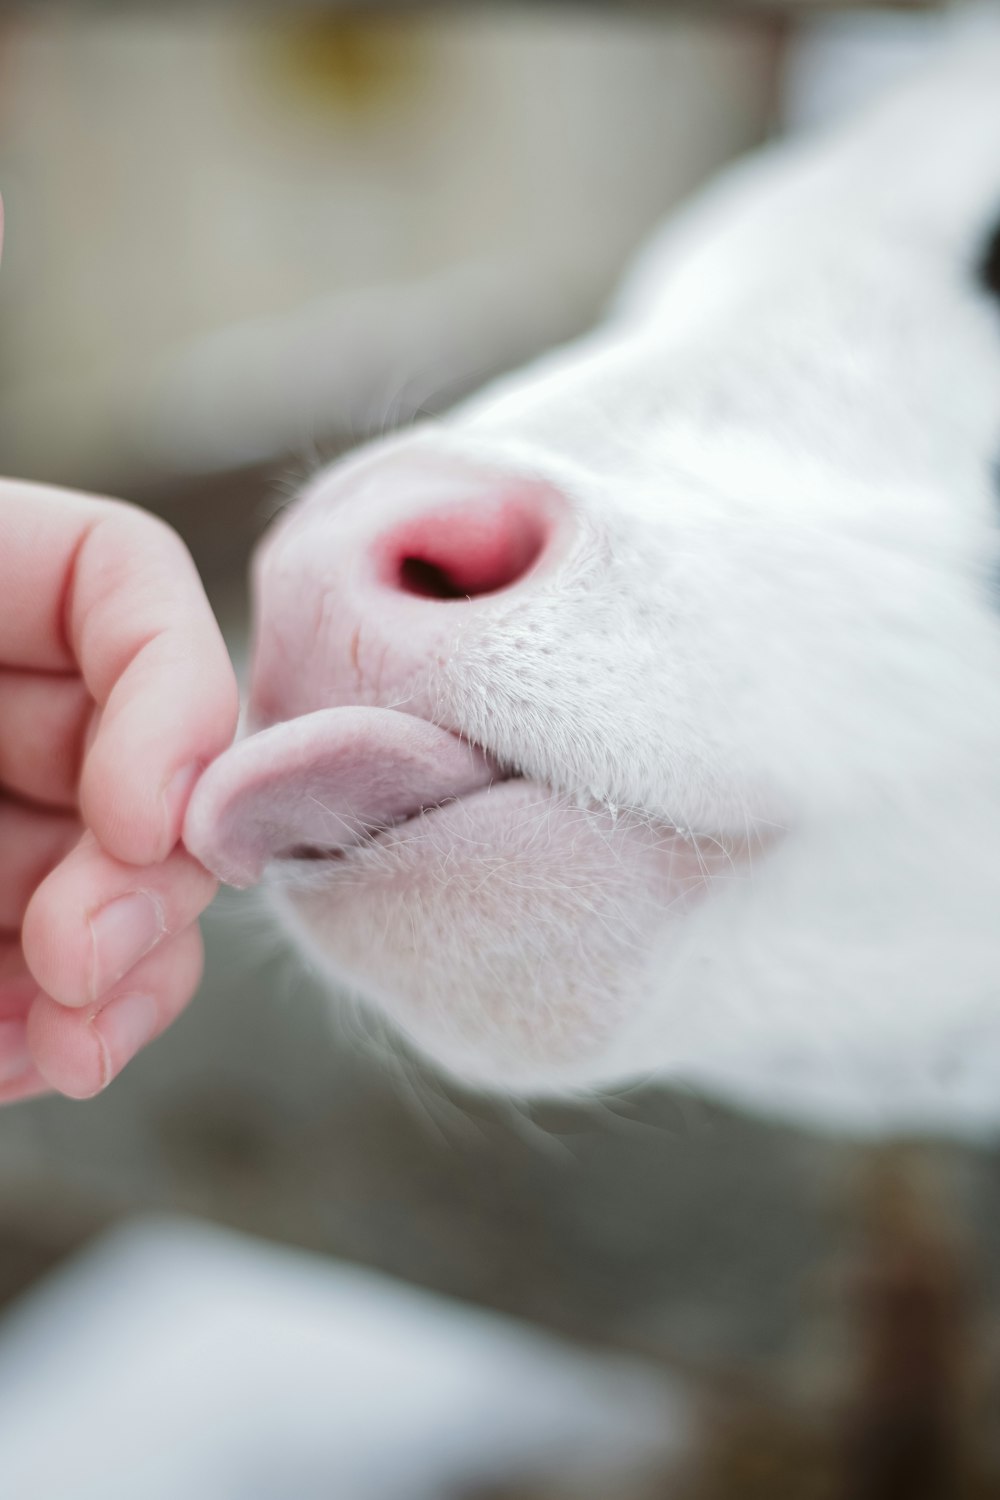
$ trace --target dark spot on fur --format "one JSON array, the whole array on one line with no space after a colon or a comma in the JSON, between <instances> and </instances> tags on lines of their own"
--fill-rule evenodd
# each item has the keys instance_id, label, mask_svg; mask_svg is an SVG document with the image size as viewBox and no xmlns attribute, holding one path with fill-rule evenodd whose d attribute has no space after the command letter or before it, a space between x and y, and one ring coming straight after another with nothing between
<instances>
[{"instance_id":1,"label":"dark spot on fur","mask_svg":"<svg viewBox=\"0 0 1000 1500\"><path fill-rule=\"evenodd\" d=\"M980 258L978 269L978 278L985 289L1000 299L1000 221L998 221L988 238L984 251Z\"/></svg>"},{"instance_id":2,"label":"dark spot on fur","mask_svg":"<svg viewBox=\"0 0 1000 1500\"><path fill-rule=\"evenodd\" d=\"M990 294L1000 300L1000 219L988 236L978 264L977 278L984 289ZM1000 458L996 458L991 467L991 477L995 494L1000 498Z\"/></svg>"}]
</instances>

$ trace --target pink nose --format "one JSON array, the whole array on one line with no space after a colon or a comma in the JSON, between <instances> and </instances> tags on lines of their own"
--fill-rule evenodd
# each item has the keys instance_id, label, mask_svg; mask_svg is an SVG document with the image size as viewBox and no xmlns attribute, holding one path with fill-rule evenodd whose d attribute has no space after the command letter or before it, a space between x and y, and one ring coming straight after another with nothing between
<instances>
[{"instance_id":1,"label":"pink nose","mask_svg":"<svg viewBox=\"0 0 1000 1500\"><path fill-rule=\"evenodd\" d=\"M333 469L261 546L255 569L256 634L250 710L254 728L324 708L353 704L397 707L434 718L433 681L461 633L489 611L508 610L518 592L536 589L564 552L573 524L563 496L545 481L506 474L430 448L425 441L405 441Z\"/></svg>"},{"instance_id":2,"label":"pink nose","mask_svg":"<svg viewBox=\"0 0 1000 1500\"><path fill-rule=\"evenodd\" d=\"M525 496L502 492L420 515L403 522L376 543L383 586L432 601L469 600L513 587L529 573L545 549L549 536L547 518L527 506Z\"/></svg>"}]
</instances>

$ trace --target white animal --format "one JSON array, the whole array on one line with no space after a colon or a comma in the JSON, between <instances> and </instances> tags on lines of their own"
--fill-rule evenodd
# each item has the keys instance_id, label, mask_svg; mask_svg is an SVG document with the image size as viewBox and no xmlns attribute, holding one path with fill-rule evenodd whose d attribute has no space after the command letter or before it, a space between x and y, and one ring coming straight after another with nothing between
<instances>
[{"instance_id":1,"label":"white animal","mask_svg":"<svg viewBox=\"0 0 1000 1500\"><path fill-rule=\"evenodd\" d=\"M504 1091L568 1091L653 1075L690 1084L754 1108L863 1132L911 1127L978 1132L1000 1123L1000 531L995 471L1000 445L1000 44L980 38L838 131L782 144L735 168L663 229L638 261L607 324L437 421L377 444L319 474L265 541L257 560L251 735L209 768L190 809L187 844L225 880L244 886L268 872L288 925L323 968L385 1008L407 1035L457 1075Z\"/></svg>"}]
</instances>

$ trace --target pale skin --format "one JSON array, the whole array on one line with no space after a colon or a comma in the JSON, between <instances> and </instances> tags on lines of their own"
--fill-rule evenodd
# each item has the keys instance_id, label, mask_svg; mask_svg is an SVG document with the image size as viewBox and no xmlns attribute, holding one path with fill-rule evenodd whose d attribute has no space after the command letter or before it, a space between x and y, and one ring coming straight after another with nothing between
<instances>
[{"instance_id":1,"label":"pale skin","mask_svg":"<svg viewBox=\"0 0 1000 1500\"><path fill-rule=\"evenodd\" d=\"M97 1093L183 1009L199 984L203 956L197 918L215 894L215 882L179 844L184 811L199 773L233 738L237 716L237 690L228 655L192 562L180 539L163 522L120 502L11 481L0 483L0 1102L12 1102L52 1089L80 1099Z\"/></svg>"},{"instance_id":2,"label":"pale skin","mask_svg":"<svg viewBox=\"0 0 1000 1500\"><path fill-rule=\"evenodd\" d=\"M197 918L214 896L215 882L178 842L186 805L201 769L233 739L238 714L237 688L229 658L190 556L173 530L137 508L112 500L16 481L0 480L0 1105L53 1091L78 1099L95 1095L184 1009L201 980L202 948Z\"/></svg>"}]
</instances>

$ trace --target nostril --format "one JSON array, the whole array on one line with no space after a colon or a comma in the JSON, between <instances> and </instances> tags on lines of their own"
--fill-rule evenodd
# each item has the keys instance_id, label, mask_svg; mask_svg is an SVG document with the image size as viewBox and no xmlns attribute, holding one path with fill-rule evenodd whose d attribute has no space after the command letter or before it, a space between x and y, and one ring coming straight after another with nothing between
<instances>
[{"instance_id":1,"label":"nostril","mask_svg":"<svg viewBox=\"0 0 1000 1500\"><path fill-rule=\"evenodd\" d=\"M506 496L498 501L480 501L457 508L452 506L407 520L380 543L380 571L383 582L402 592L429 599L444 600L466 599L496 593L511 587L528 574L542 556L553 529L551 518Z\"/></svg>"},{"instance_id":2,"label":"nostril","mask_svg":"<svg viewBox=\"0 0 1000 1500\"><path fill-rule=\"evenodd\" d=\"M405 592L423 597L443 600L469 597L471 593L483 591L464 588L454 575L444 568L417 556L406 556L401 560L398 570L398 585Z\"/></svg>"}]
</instances>

